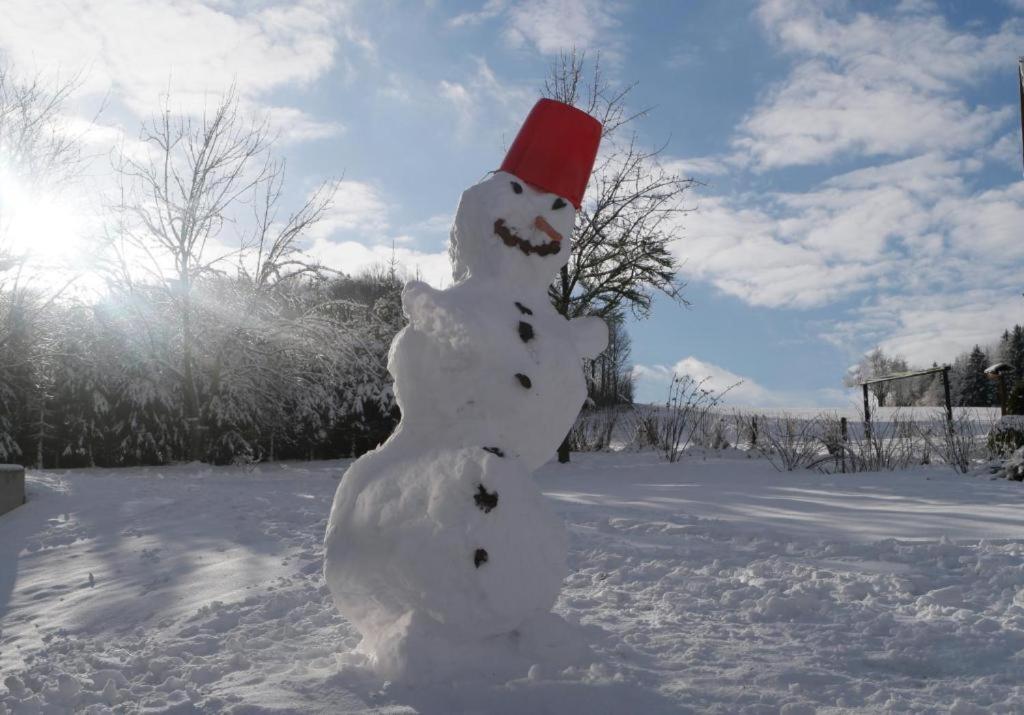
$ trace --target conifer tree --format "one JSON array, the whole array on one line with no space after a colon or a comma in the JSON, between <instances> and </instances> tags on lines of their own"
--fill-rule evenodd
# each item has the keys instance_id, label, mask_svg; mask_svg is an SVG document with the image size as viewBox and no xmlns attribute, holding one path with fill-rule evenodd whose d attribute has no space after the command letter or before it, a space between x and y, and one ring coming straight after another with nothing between
<instances>
[{"instance_id":1,"label":"conifer tree","mask_svg":"<svg viewBox=\"0 0 1024 715\"><path fill-rule=\"evenodd\" d=\"M980 346L975 345L968 357L962 379L958 404L965 406L991 406L993 402L992 387L984 371L988 366L989 360Z\"/></svg>"}]
</instances>

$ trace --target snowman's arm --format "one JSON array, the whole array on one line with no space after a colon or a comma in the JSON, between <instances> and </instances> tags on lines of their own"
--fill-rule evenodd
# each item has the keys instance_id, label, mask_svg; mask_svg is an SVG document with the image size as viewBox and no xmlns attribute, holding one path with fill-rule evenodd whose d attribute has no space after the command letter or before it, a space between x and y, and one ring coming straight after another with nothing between
<instances>
[{"instance_id":1,"label":"snowman's arm","mask_svg":"<svg viewBox=\"0 0 1024 715\"><path fill-rule=\"evenodd\" d=\"M409 281L403 290L402 295L403 313L412 325L418 328L427 330L437 322L444 310L444 293L420 281Z\"/></svg>"},{"instance_id":2,"label":"snowman's arm","mask_svg":"<svg viewBox=\"0 0 1024 715\"><path fill-rule=\"evenodd\" d=\"M608 327L603 319L593 316L585 316L570 320L569 325L573 340L581 356L585 358L593 358L605 349L608 343Z\"/></svg>"}]
</instances>

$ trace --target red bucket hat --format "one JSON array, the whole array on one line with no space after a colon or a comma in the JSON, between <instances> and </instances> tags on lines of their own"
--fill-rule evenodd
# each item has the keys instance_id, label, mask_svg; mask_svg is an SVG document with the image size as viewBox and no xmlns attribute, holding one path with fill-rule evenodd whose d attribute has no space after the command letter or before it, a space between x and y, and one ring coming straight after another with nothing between
<instances>
[{"instance_id":1,"label":"red bucket hat","mask_svg":"<svg viewBox=\"0 0 1024 715\"><path fill-rule=\"evenodd\" d=\"M568 199L578 211L593 167L601 137L602 124L590 115L569 105L551 99L541 99L535 104L513 142L499 170L513 174L534 187Z\"/></svg>"}]
</instances>

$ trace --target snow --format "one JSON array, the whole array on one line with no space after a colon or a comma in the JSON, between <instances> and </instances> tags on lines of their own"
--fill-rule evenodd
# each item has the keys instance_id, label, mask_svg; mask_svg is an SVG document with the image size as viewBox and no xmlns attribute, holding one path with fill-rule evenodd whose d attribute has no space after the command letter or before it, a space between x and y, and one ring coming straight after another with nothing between
<instances>
[{"instance_id":1,"label":"snow","mask_svg":"<svg viewBox=\"0 0 1024 715\"><path fill-rule=\"evenodd\" d=\"M532 479L532 472L547 460L572 426L587 395L581 359L595 356L607 343L607 326L594 316L568 321L553 309L547 293L549 282L567 262L574 214L566 200L518 182L514 175L498 171L464 193L456 215L450 250L457 284L441 291L414 280L403 290L402 307L409 324L393 339L388 366L403 419L384 445L357 460L337 490L326 532L325 578L339 610L363 636L359 650L380 675L410 683L483 672L514 672L553 651L548 634L566 625L550 614L567 572L565 531Z\"/></svg>"},{"instance_id":2,"label":"snow","mask_svg":"<svg viewBox=\"0 0 1024 715\"><path fill-rule=\"evenodd\" d=\"M568 523L570 572L554 610L561 618L520 636L539 657L516 672L408 685L380 679L357 648L359 633L337 613L321 575L321 539L343 462L259 465L252 469L208 466L28 473L29 503L0 518L0 712L42 712L415 713L599 713L1020 712L1024 707L1024 495L1020 484L930 466L897 473L842 475L779 472L743 452L692 452L673 465L650 453L584 454L569 465L547 464L536 474L551 508Z\"/></svg>"},{"instance_id":3,"label":"snow","mask_svg":"<svg viewBox=\"0 0 1024 715\"><path fill-rule=\"evenodd\" d=\"M1004 463L1001 468L1001 473L1004 478L1017 481L1024 481L1024 445L1015 451Z\"/></svg>"}]
</instances>

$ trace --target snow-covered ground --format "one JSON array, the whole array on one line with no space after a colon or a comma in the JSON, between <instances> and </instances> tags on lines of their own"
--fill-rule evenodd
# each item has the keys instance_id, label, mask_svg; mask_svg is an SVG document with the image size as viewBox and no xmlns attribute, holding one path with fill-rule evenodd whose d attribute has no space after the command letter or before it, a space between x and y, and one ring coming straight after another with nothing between
<instances>
[{"instance_id":1,"label":"snow-covered ground","mask_svg":"<svg viewBox=\"0 0 1024 715\"><path fill-rule=\"evenodd\" d=\"M544 466L537 478L569 526L571 568L557 610L570 624L562 627L565 652L510 679L443 682L415 687L379 681L354 650L359 636L334 610L320 573L326 515L344 463L278 464L247 468L182 467L31 473L29 503L0 519L0 712L452 713L639 713L1024 712L1024 487L934 467L899 473L840 475L776 472L765 462L728 452L690 455L678 464L666 464L650 453L574 455L574 464Z\"/></svg>"}]
</instances>

